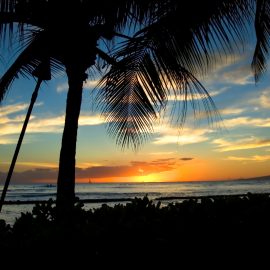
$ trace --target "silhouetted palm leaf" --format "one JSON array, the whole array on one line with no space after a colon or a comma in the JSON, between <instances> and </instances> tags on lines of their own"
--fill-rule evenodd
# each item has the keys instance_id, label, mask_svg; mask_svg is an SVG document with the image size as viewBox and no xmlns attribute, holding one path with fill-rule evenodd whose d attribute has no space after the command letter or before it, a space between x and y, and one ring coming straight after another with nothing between
<instances>
[{"instance_id":1,"label":"silhouetted palm leaf","mask_svg":"<svg viewBox=\"0 0 270 270\"><path fill-rule=\"evenodd\" d=\"M168 12L162 15L161 19L139 31L131 38L124 42L115 53L113 57L120 60L103 79L100 84L104 86L99 101L109 122L108 129L111 134L117 138L117 143L123 146L131 146L131 142L135 144L135 148L142 143L152 129L153 119L156 119L161 108L165 108L168 96L182 97L182 105L177 112L177 121L181 127L185 120L188 100L190 102L195 114L201 110L200 101L210 119L217 114L214 104L206 90L194 75L203 73L209 69L219 53L232 52L232 43L237 46L237 37L240 41L242 37L241 31L245 26L246 21L245 17L250 13L250 7L248 2L242 2L237 12L235 4L221 14L219 5L214 5L211 0L203 2L202 6L211 3L211 11L196 14L195 19L187 21L182 15L183 10L191 15L194 11L193 5L184 3L179 6L177 1L171 1L175 3ZM233 32L228 32L225 20L231 25ZM239 21L240 12L246 11L246 16ZM140 101L145 110L138 110ZM138 93L141 98L131 102ZM124 125L120 125L124 118L128 119ZM212 45L211 39L217 42ZM131 140L125 139L130 136ZM180 28L176 21L182 26Z\"/></svg>"},{"instance_id":2,"label":"silhouetted palm leaf","mask_svg":"<svg viewBox=\"0 0 270 270\"><path fill-rule=\"evenodd\" d=\"M151 50L141 42L128 41L124 48L127 56L121 59L117 64L113 65L111 69L105 77L101 80L100 85L102 89L99 93L98 98L98 102L108 123L108 132L117 139L117 143L124 147L134 146L135 149L142 144L152 130L153 120L157 119L160 111L166 107L167 101L169 96L174 95L176 100L178 96L183 97L182 102L181 111L178 110L177 119L180 126L184 123L186 114L188 100L190 101L195 113L200 108L196 100L201 100L207 114L210 118L216 113L216 109L212 100L207 91L191 73L173 60L175 59L167 50L167 54L158 54L152 47ZM117 55L120 58L124 55L121 49ZM201 96L198 99L197 95Z\"/></svg>"},{"instance_id":3,"label":"silhouetted palm leaf","mask_svg":"<svg viewBox=\"0 0 270 270\"><path fill-rule=\"evenodd\" d=\"M8 69L0 79L0 102L2 101L7 91L11 86L12 82L21 75L25 77L33 77L33 72L44 59L49 56L46 55L46 39L44 39L45 34L41 31L32 33L27 39L25 48L19 55ZM56 59L50 58L50 66L53 73L63 70L63 66Z\"/></svg>"},{"instance_id":4,"label":"silhouetted palm leaf","mask_svg":"<svg viewBox=\"0 0 270 270\"><path fill-rule=\"evenodd\" d=\"M255 27L257 39L257 42L253 59L252 63L252 67L255 75L255 79L257 82L259 78L266 68L266 58L268 55L269 48L270 28L270 1L264 0L257 0L257 5L255 21Z\"/></svg>"}]
</instances>

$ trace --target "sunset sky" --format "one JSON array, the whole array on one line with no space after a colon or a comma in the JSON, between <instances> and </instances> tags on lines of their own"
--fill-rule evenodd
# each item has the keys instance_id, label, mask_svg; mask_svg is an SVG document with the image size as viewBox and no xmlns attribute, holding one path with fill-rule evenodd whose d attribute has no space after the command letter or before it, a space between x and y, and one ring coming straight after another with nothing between
<instances>
[{"instance_id":1,"label":"sunset sky","mask_svg":"<svg viewBox=\"0 0 270 270\"><path fill-rule=\"evenodd\" d=\"M217 64L215 70L211 71L208 76L199 79L209 92L219 110L222 120L209 125L204 117L203 112L195 122L192 112L189 113L184 128L180 133L176 125L170 124L169 117L169 111L162 120L155 123L155 129L150 139L136 152L117 147L114 140L107 135L105 122L100 116L93 103L93 91L96 81L88 80L85 84L78 135L77 148L77 182L88 182L88 178L95 182L105 182L179 181L214 180L221 180L262 176L270 174L270 98L269 71L262 78L256 85L250 69L253 46L251 43L240 55L232 55ZM57 178L57 171L65 111L65 106L67 90L67 80L65 75L60 75L42 86L28 127L11 182L15 183L34 182L55 182ZM34 80L19 78L14 83L0 109L0 178L3 183L4 177L3 173L7 172L30 100L35 84ZM1 74L8 65L8 60L6 65L2 65Z\"/></svg>"}]
</instances>

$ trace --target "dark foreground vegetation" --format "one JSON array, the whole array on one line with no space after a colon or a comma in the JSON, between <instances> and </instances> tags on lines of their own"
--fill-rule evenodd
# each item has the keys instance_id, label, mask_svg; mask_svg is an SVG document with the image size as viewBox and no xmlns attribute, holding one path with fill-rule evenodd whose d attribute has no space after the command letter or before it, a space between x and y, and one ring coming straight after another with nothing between
<instances>
[{"instance_id":1,"label":"dark foreground vegetation","mask_svg":"<svg viewBox=\"0 0 270 270\"><path fill-rule=\"evenodd\" d=\"M269 253L270 227L270 198L268 194L249 194L242 196L224 196L213 198L187 199L180 203L173 203L161 208L160 202L155 204L146 197L140 199L136 198L126 205L118 204L113 207L103 204L100 208L92 210L83 210L83 204L78 201L74 207L71 219L60 222L55 219L55 204L51 201L36 205L31 213L22 213L13 226L9 226L1 219L0 224L0 242L1 254L27 254L33 258L39 258L44 263L56 258L66 263L76 259L78 263L83 261L93 265L101 265L119 266L128 260L127 269L132 269L131 265L150 263L155 264L162 261L182 263L188 259L191 266L199 258L205 262L218 258L224 260L223 264L231 259L247 261L257 255L263 259L265 254Z\"/></svg>"}]
</instances>

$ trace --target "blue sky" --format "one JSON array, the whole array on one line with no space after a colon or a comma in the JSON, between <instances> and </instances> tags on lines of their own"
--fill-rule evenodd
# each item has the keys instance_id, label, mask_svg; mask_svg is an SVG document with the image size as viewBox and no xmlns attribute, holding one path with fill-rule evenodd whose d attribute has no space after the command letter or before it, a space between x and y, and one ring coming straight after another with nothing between
<instances>
[{"instance_id":1,"label":"blue sky","mask_svg":"<svg viewBox=\"0 0 270 270\"><path fill-rule=\"evenodd\" d=\"M96 81L89 80L85 83L78 136L77 153L77 181L88 181L88 177L96 181L180 181L215 180L241 178L270 175L270 99L269 70L264 75L256 85L250 67L253 47L251 43L242 53L225 57L204 77L199 79L209 92L219 110L222 120L209 125L203 112L198 117L196 122L191 111L188 115L185 126L180 132L176 125L170 124L169 113L161 120L155 124L154 132L150 138L139 151L123 150L116 146L115 141L107 135L104 120L95 108L93 91ZM55 182L57 175L57 170L65 112L65 106L67 90L67 79L64 73L42 85L27 131L20 153L13 178L13 182ZM0 172L6 172L10 163L35 83L33 79L20 78L15 81L0 108ZM170 101L167 108L171 107ZM2 181L4 176L0 176Z\"/></svg>"}]
</instances>

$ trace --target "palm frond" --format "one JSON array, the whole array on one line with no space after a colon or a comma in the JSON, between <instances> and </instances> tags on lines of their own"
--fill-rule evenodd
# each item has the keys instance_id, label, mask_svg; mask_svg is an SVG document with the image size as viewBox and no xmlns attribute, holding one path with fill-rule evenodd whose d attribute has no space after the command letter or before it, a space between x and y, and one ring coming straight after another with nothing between
<instances>
[{"instance_id":1,"label":"palm frond","mask_svg":"<svg viewBox=\"0 0 270 270\"><path fill-rule=\"evenodd\" d=\"M257 40L257 42L253 58L252 64L252 68L254 72L255 76L255 81L257 82L262 74L265 72L266 68L266 57L267 59L270 43L269 44L270 32L270 1L266 0L257 0L256 14L255 21L255 28Z\"/></svg>"},{"instance_id":2,"label":"palm frond","mask_svg":"<svg viewBox=\"0 0 270 270\"><path fill-rule=\"evenodd\" d=\"M213 1L210 0L206 1L193 1L183 2L173 1L176 7L155 23L139 31L136 35L144 37L146 47L151 43L156 45L154 46L159 46L160 50L172 51L180 65L184 67L194 74L205 74L216 62L220 55L229 54L239 47L239 43L243 43L247 32L246 28L249 21L252 16L252 8L251 1L232 0L222 1L223 0ZM189 16L193 18L190 20L185 20ZM196 9L193 8L196 4Z\"/></svg>"},{"instance_id":3,"label":"palm frond","mask_svg":"<svg viewBox=\"0 0 270 270\"><path fill-rule=\"evenodd\" d=\"M188 71L177 63L173 55L166 51L161 56L159 51L152 50L143 46L143 42L131 43L125 49L130 51L125 58L121 49L118 56L122 55L122 59L112 67L108 74L102 79L99 86L103 88L98 94L98 103L108 123L108 130L109 134L116 138L117 143L123 147L134 147L135 150L147 139L153 130L153 124L167 104L168 98L174 95L176 102L175 104L179 104L177 100L180 95L183 98L181 102L182 105L180 110L175 110L176 120L181 127L185 121L187 109L187 103L190 102L195 114L201 110L200 103L201 102L209 119L218 115L216 108L213 101L206 90L198 80Z\"/></svg>"},{"instance_id":4,"label":"palm frond","mask_svg":"<svg viewBox=\"0 0 270 270\"><path fill-rule=\"evenodd\" d=\"M33 77L33 72L45 58L50 58L50 66L52 73L56 73L63 70L63 66L60 62L49 55L47 50L45 41L46 37L44 37L45 33L41 32L35 32L30 38L30 34L26 43L25 48L21 51L19 55L16 59L11 65L0 79L0 102L2 101L6 93L11 86L13 81L20 76L29 77Z\"/></svg>"},{"instance_id":5,"label":"palm frond","mask_svg":"<svg viewBox=\"0 0 270 270\"><path fill-rule=\"evenodd\" d=\"M151 62L147 51L143 51L140 55L132 55L123 59L113 66L109 72L100 82L98 86L102 88L98 95L98 103L108 123L108 130L109 134L116 138L117 144L123 147L132 147L136 149L147 139L152 130L153 121L157 118L157 113L164 100L164 93L159 80L157 71ZM158 85L155 88L154 84Z\"/></svg>"},{"instance_id":6,"label":"palm frond","mask_svg":"<svg viewBox=\"0 0 270 270\"><path fill-rule=\"evenodd\" d=\"M212 17L201 15L194 20L182 22L182 28L175 24L179 19L182 11L178 5L160 20L137 32L134 37L124 41L115 53L114 58L119 60L118 64L113 66L111 70L102 80L103 90L100 95L99 103L103 104L102 109L109 123L108 131L117 138L118 145L130 146L132 141L135 145L135 149L146 137L145 133L151 133L152 125L149 119L156 119L161 109L166 107L168 96L174 95L179 110L175 110L176 121L181 128L185 120L189 101L195 116L204 109L210 123L219 117L216 107L208 92L195 76L208 70L211 62L215 61L218 54L229 53L233 51L233 46L238 46L238 42L244 42L244 31L252 13L251 2L247 1L238 1L238 7L234 1L228 0L226 8L222 9L220 5L226 2L220 0L218 5L211 6ZM142 108L145 102L146 110L139 110L139 103ZM133 97L145 97L142 99ZM181 101L177 100L180 95Z\"/></svg>"},{"instance_id":7,"label":"palm frond","mask_svg":"<svg viewBox=\"0 0 270 270\"><path fill-rule=\"evenodd\" d=\"M2 101L6 93L11 86L13 81L17 78L18 78L19 74L26 77L32 74L33 70L37 67L39 63L36 59L32 57L32 51L36 50L35 49L35 46L28 46L18 57L8 69L0 79L0 102Z\"/></svg>"},{"instance_id":8,"label":"palm frond","mask_svg":"<svg viewBox=\"0 0 270 270\"><path fill-rule=\"evenodd\" d=\"M210 124L214 123L221 119L218 111L213 100L205 88L195 76L184 68L179 67L179 71L177 75L174 76L174 86L170 90L170 96L175 98L171 101L173 101L172 112L171 110L172 120L177 124L178 124L181 129L185 123L188 107L188 103L190 103L195 119L203 112L207 119Z\"/></svg>"}]
</instances>

